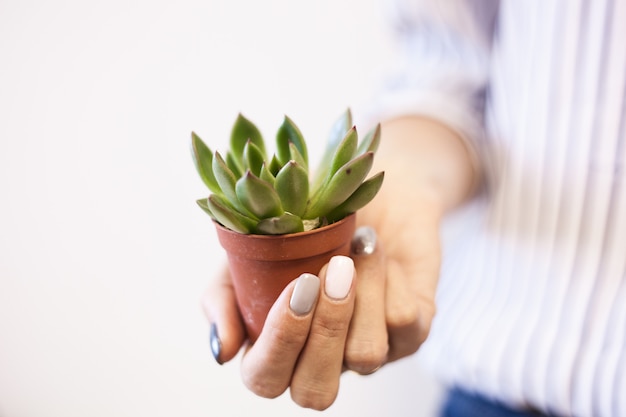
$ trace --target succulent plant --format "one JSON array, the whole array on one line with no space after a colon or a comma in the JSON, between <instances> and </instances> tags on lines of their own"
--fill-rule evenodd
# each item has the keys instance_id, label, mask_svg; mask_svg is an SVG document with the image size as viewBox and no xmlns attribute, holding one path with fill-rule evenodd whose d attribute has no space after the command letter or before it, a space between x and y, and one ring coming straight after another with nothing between
<instances>
[{"instance_id":1,"label":"succulent plant","mask_svg":"<svg viewBox=\"0 0 626 417\"><path fill-rule=\"evenodd\" d=\"M276 153L268 159L264 140L258 128L249 120L239 113L231 131L230 148L224 157L218 152L213 153L197 134L191 133L192 155L199 175L211 192L208 198L197 200L198 205L215 220L224 226L237 232L247 234L285 234L306 231L338 221L369 203L378 192L383 182L384 172L380 172L367 179L380 139L380 124L371 130L359 144L356 127L352 125L352 113L347 109L333 125L325 151L314 175L310 175L307 146L301 131L287 115L276 133Z\"/></svg>"}]
</instances>

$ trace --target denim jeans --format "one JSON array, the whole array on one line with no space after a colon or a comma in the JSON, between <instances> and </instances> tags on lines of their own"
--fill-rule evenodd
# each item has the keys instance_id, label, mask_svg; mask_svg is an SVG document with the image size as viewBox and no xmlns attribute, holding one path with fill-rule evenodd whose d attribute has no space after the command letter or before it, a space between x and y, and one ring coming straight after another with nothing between
<instances>
[{"instance_id":1,"label":"denim jeans","mask_svg":"<svg viewBox=\"0 0 626 417\"><path fill-rule=\"evenodd\" d=\"M449 391L442 407L440 417L531 417L546 416L536 411L528 410L515 410L478 395L469 393L458 388L454 388Z\"/></svg>"}]
</instances>

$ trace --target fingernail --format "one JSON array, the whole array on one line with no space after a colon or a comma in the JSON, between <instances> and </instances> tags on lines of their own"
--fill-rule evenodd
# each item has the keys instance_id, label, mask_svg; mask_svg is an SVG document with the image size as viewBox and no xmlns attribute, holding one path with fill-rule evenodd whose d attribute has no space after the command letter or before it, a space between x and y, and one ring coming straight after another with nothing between
<instances>
[{"instance_id":1,"label":"fingernail","mask_svg":"<svg viewBox=\"0 0 626 417\"><path fill-rule=\"evenodd\" d=\"M312 274L306 273L300 276L297 281L290 300L290 309L297 315L306 315L312 310L319 293L320 282L318 277Z\"/></svg>"},{"instance_id":2,"label":"fingernail","mask_svg":"<svg viewBox=\"0 0 626 417\"><path fill-rule=\"evenodd\" d=\"M334 256L330 261L327 270L325 285L325 293L331 298L338 300L346 298L350 290L354 274L354 264L351 258L344 256Z\"/></svg>"},{"instance_id":3,"label":"fingernail","mask_svg":"<svg viewBox=\"0 0 626 417\"><path fill-rule=\"evenodd\" d=\"M212 354L214 358L218 364L222 365L224 363L220 359L221 348L222 346L217 330L217 327L215 323L212 323L210 330L210 346Z\"/></svg>"}]
</instances>

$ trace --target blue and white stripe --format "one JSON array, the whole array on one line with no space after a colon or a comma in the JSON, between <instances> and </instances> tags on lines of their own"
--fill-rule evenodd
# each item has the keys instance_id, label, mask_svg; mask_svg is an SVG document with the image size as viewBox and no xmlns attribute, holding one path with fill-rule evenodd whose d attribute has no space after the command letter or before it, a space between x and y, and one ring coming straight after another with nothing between
<instances>
[{"instance_id":1,"label":"blue and white stripe","mask_svg":"<svg viewBox=\"0 0 626 417\"><path fill-rule=\"evenodd\" d=\"M459 384L514 404L531 406L562 415L616 417L626 414L626 0L570 0L440 1L396 1L393 12L407 56L380 104L387 114L418 113L440 119L462 133L474 147L483 168L487 191L451 218L441 282L438 293L438 311L430 338L420 352L422 360L440 372L449 383Z\"/></svg>"}]
</instances>

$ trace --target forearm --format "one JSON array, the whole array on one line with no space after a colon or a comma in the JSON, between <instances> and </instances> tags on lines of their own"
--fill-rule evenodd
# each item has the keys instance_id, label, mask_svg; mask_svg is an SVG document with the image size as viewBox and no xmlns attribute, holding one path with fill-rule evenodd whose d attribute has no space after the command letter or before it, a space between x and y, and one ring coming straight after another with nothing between
<instances>
[{"instance_id":1,"label":"forearm","mask_svg":"<svg viewBox=\"0 0 626 417\"><path fill-rule=\"evenodd\" d=\"M391 120L383 124L381 145L377 155L377 164L379 169L385 170L385 188L394 193L402 192L413 195L419 199L428 198L444 212L452 209L463 203L473 193L478 176L478 169L465 143L458 134L446 126L434 120L415 116L407 116Z\"/></svg>"}]
</instances>

